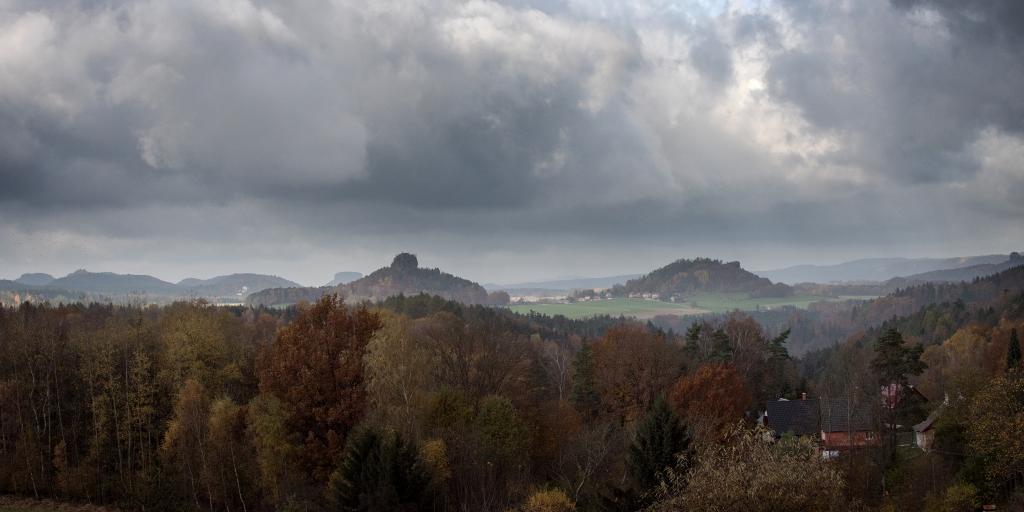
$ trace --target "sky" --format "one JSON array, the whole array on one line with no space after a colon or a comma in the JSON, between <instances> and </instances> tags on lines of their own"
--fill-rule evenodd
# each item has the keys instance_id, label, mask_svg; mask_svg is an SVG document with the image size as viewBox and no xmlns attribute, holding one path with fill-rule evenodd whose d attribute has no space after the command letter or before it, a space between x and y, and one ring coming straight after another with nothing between
<instances>
[{"instance_id":1,"label":"sky","mask_svg":"<svg viewBox=\"0 0 1024 512\"><path fill-rule=\"evenodd\" d=\"M241 272L273 273L311 286L326 283L337 271L373 271L401 250L417 253L420 263L482 282L511 282L568 276L642 273L682 257L712 256L758 269L877 256L953 256L1010 252L1024 247L1024 2L1013 0L822 0L818 1L392 0L0 0L0 279L34 271L63 275L76 269L152 274L167 280Z\"/></svg>"}]
</instances>

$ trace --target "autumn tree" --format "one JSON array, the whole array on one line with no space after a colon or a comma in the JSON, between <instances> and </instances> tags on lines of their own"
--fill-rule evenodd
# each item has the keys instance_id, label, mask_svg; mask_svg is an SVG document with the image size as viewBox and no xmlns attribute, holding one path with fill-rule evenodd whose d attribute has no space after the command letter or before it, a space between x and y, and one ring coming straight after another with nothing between
<instances>
[{"instance_id":1,"label":"autumn tree","mask_svg":"<svg viewBox=\"0 0 1024 512\"><path fill-rule=\"evenodd\" d=\"M705 442L714 442L738 421L742 419L745 412L752 402L752 396L739 374L732 366L714 365L701 366L694 374L681 377L672 387L668 396L669 402L675 410L693 428L695 437Z\"/></svg>"},{"instance_id":2,"label":"autumn tree","mask_svg":"<svg viewBox=\"0 0 1024 512\"><path fill-rule=\"evenodd\" d=\"M208 423L208 437L209 463L206 468L205 477L207 486L215 490L214 494L227 510L233 509L247 512L255 503L255 491L256 469L252 451L246 433L246 410L236 404L229 398L224 397L211 402Z\"/></svg>"},{"instance_id":3,"label":"autumn tree","mask_svg":"<svg viewBox=\"0 0 1024 512\"><path fill-rule=\"evenodd\" d=\"M288 417L280 400L272 394L260 394L249 403L247 413L247 433L256 463L261 501L277 509L284 509L290 497L295 496L302 487L302 478L297 469L298 447L294 444L287 425Z\"/></svg>"},{"instance_id":4,"label":"autumn tree","mask_svg":"<svg viewBox=\"0 0 1024 512\"><path fill-rule=\"evenodd\" d=\"M434 377L436 370L431 349L415 328L414 321L403 315L381 311L382 328L377 331L367 346L365 359L367 396L373 420L397 430L409 438L416 439L424 411L428 404L429 393L435 388Z\"/></svg>"},{"instance_id":5,"label":"autumn tree","mask_svg":"<svg viewBox=\"0 0 1024 512\"><path fill-rule=\"evenodd\" d=\"M769 510L774 512L837 511L856 510L855 504L843 499L844 480L834 464L822 458L812 440L792 438L774 442L766 429L737 429L729 437L726 443L708 445L699 453L694 464L685 471L672 470L667 472L665 485L658 490L656 503L647 510L654 512L667 512L681 510L697 510L713 512L755 512Z\"/></svg>"},{"instance_id":6,"label":"autumn tree","mask_svg":"<svg viewBox=\"0 0 1024 512\"><path fill-rule=\"evenodd\" d=\"M259 374L261 391L272 394L280 400L288 416L288 429L303 440L299 458L302 467L318 481L326 481L343 451L348 433L363 416L366 399L363 359L368 342L381 326L379 316L362 307L350 311L336 295L327 295L314 304L303 307L295 321L280 330L273 343L263 355Z\"/></svg>"},{"instance_id":7,"label":"autumn tree","mask_svg":"<svg viewBox=\"0 0 1024 512\"><path fill-rule=\"evenodd\" d=\"M993 380L975 396L970 408L971 420L968 426L968 436L969 444L973 452L984 457L986 477L994 484L1000 485L1024 473L1024 446L1021 442L1021 434L1024 430L1024 379L1010 378L1000 376Z\"/></svg>"},{"instance_id":8,"label":"autumn tree","mask_svg":"<svg viewBox=\"0 0 1024 512\"><path fill-rule=\"evenodd\" d=\"M530 496L519 510L521 512L572 512L576 510L575 503L562 491L558 489L550 489L536 492Z\"/></svg>"},{"instance_id":9,"label":"autumn tree","mask_svg":"<svg viewBox=\"0 0 1024 512\"><path fill-rule=\"evenodd\" d=\"M608 329L603 337L591 346L594 352L595 386L601 401L602 413L625 423L631 423L639 419L678 376L682 369L682 349L661 333L653 332L639 324L626 324Z\"/></svg>"},{"instance_id":10,"label":"autumn tree","mask_svg":"<svg viewBox=\"0 0 1024 512\"><path fill-rule=\"evenodd\" d=\"M467 320L445 311L417 321L415 325L415 333L429 349L433 363L435 384L439 388L446 388L463 391L472 401L477 402L487 395L522 396L529 385L532 356L529 340L500 324L493 324L480 320Z\"/></svg>"},{"instance_id":11,"label":"autumn tree","mask_svg":"<svg viewBox=\"0 0 1024 512\"><path fill-rule=\"evenodd\" d=\"M165 465L175 471L178 479L185 487L180 494L188 497L196 508L213 508L215 503L214 490L206 477L210 460L208 441L208 420L210 401L202 384L197 379L189 379L183 385L174 408L174 416L165 433L161 449Z\"/></svg>"}]
</instances>

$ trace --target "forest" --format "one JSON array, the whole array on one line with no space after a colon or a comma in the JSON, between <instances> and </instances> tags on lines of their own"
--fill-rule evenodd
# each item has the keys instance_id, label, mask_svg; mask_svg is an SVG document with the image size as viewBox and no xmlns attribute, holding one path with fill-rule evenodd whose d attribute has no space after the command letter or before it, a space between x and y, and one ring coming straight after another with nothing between
<instances>
[{"instance_id":1,"label":"forest","mask_svg":"<svg viewBox=\"0 0 1024 512\"><path fill-rule=\"evenodd\" d=\"M745 313L709 316L676 329L622 318L600 317L584 320L528 315L424 295L350 304L335 293L289 308L217 306L198 300L162 305L28 304L0 309L0 493L136 510L253 511L580 511L759 510L968 511L990 503L1011 511L1024 508L1024 378L1019 333L1024 333L1024 268L972 283L904 289L838 316L820 315L795 328L832 337L832 344L795 358L787 348L794 326L763 322ZM863 443L852 443L854 427L848 420L847 444L830 449L825 426L836 418L814 411L814 432L784 431L766 410L782 400L797 405L841 403L848 416L864 410Z\"/></svg>"}]
</instances>

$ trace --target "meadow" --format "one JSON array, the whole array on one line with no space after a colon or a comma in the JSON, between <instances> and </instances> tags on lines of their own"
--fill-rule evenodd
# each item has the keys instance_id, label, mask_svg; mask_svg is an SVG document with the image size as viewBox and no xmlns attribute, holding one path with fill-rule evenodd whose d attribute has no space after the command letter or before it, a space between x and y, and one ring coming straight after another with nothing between
<instances>
[{"instance_id":1,"label":"meadow","mask_svg":"<svg viewBox=\"0 0 1024 512\"><path fill-rule=\"evenodd\" d=\"M751 311L786 306L806 308L813 302L856 299L861 300L873 298L856 296L825 297L816 295L798 295L781 298L752 298L746 293L699 293L689 297L687 301L682 303L674 303L648 299L622 298L566 304L558 303L536 303L511 305L510 309L515 312L525 314L532 312L553 316L562 315L571 318L584 318L602 315L621 316L631 316L640 319L649 319L659 315L697 315L709 313L720 313L736 310Z\"/></svg>"}]
</instances>

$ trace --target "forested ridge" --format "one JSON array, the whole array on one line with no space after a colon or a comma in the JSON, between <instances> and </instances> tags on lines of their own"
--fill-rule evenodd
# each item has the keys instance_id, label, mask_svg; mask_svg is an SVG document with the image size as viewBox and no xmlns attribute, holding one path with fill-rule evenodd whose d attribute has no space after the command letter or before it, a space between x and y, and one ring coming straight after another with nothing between
<instances>
[{"instance_id":1,"label":"forested ridge","mask_svg":"<svg viewBox=\"0 0 1024 512\"><path fill-rule=\"evenodd\" d=\"M489 293L479 284L436 269L419 268L416 256L408 253L401 253L395 257L391 265L377 270L369 275L344 284L314 288L270 288L251 295L247 298L247 304L268 306L293 304L303 301L313 302L325 295L333 293L341 295L350 301L360 301L367 300L376 301L399 295L415 295L423 293L468 304L506 304L509 300L508 294L504 292Z\"/></svg>"},{"instance_id":2,"label":"forested ridge","mask_svg":"<svg viewBox=\"0 0 1024 512\"><path fill-rule=\"evenodd\" d=\"M331 293L312 303L287 308L219 307L199 301L150 306L24 304L0 309L0 492L108 505L130 510L493 510L497 511L646 510L752 510L970 510L985 502L1020 507L1024 455L1017 440L1024 427L1024 383L1018 332L1024 332L1021 268L967 284L909 288L860 307L886 318L844 336L836 346L794 359L787 348L791 331L741 313L701 319L677 331L610 316L584 320L528 315L426 295L392 297L379 302L348 303ZM771 437L757 421L768 401L842 397L850 403L878 406L880 385L913 384L928 400L879 411L876 436L884 441L825 460L815 438ZM899 442L930 414L936 414L936 449L924 452Z\"/></svg>"},{"instance_id":3,"label":"forested ridge","mask_svg":"<svg viewBox=\"0 0 1024 512\"><path fill-rule=\"evenodd\" d=\"M787 307L746 312L769 330L790 329L789 346L791 352L798 355L835 346L853 334L885 325L897 327L906 334L926 343L934 343L946 338L962 325L973 320L995 317L1012 303L1020 298L1024 285L1024 266L1018 266L996 274L966 282L948 283L916 283L897 288L889 294L872 299L811 303L806 309ZM682 331L699 319L667 315L654 318L654 323L662 328ZM703 318L721 318L725 315L708 315Z\"/></svg>"},{"instance_id":4,"label":"forested ridge","mask_svg":"<svg viewBox=\"0 0 1024 512\"><path fill-rule=\"evenodd\" d=\"M770 280L756 275L742 268L739 262L727 262L706 258L678 260L638 278L627 281L624 285L616 285L609 290L613 296L624 296L632 294L655 294L666 299L670 297L683 297L690 293L701 291L724 292L747 292L755 296L784 296L792 294L792 289L784 284L773 284Z\"/></svg>"}]
</instances>

